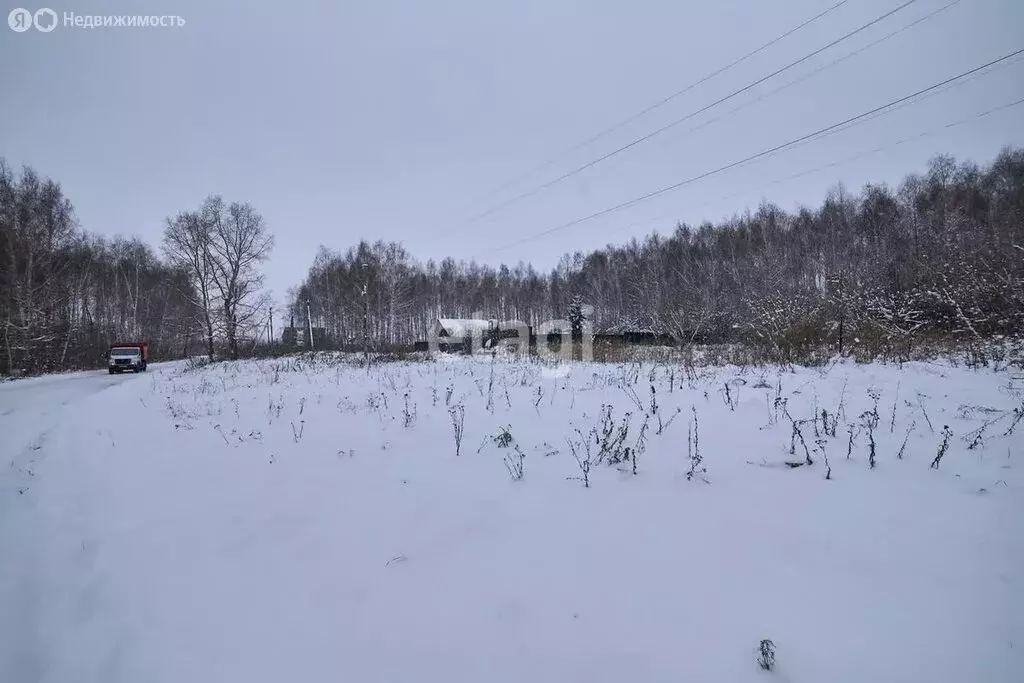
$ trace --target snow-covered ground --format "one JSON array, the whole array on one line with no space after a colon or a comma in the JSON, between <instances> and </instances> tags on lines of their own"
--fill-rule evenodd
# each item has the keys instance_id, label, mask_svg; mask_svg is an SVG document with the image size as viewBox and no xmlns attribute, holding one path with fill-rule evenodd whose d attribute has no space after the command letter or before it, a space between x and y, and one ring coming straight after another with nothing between
<instances>
[{"instance_id":1,"label":"snow-covered ground","mask_svg":"<svg viewBox=\"0 0 1024 683\"><path fill-rule=\"evenodd\" d=\"M5 463L0 489L0 680L16 682L349 681L570 681L1015 682L1024 680L1024 424L1011 429L1024 400L1024 374L930 363L895 366L840 364L824 369L687 369L664 365L555 365L476 358L361 368L322 359L224 363L197 370L168 365L143 375L112 378L95 372L0 386ZM774 641L777 665L770 673L757 667L754 651L763 638ZM949 426L951 436L937 469L932 466ZM465 419L459 456L452 425Z\"/></svg>"}]
</instances>

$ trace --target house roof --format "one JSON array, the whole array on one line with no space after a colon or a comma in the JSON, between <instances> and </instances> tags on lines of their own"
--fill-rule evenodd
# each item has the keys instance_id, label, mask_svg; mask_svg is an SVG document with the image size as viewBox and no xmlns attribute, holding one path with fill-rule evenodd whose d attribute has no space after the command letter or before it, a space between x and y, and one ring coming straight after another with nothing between
<instances>
[{"instance_id":1,"label":"house roof","mask_svg":"<svg viewBox=\"0 0 1024 683\"><path fill-rule=\"evenodd\" d=\"M449 336L456 337L465 337L477 331L482 332L486 332L490 330L492 326L491 321L480 319L455 319L437 318L438 326L445 331Z\"/></svg>"}]
</instances>

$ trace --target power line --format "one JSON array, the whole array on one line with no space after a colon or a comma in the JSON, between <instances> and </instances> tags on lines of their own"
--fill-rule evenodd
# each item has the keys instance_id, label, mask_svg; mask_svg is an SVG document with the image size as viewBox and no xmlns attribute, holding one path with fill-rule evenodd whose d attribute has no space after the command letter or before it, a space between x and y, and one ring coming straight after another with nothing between
<instances>
[{"instance_id":1,"label":"power line","mask_svg":"<svg viewBox=\"0 0 1024 683\"><path fill-rule=\"evenodd\" d=\"M861 123L875 115L955 82L965 79L993 66L1006 62L1024 53L1024 48L1011 53L922 89L841 121L746 157L616 205L568 222L529 237L524 238L490 251L500 251L565 229L598 217L612 213L701 180L753 161L779 152L815 138L819 139L856 123Z\"/></svg>"},{"instance_id":2,"label":"power line","mask_svg":"<svg viewBox=\"0 0 1024 683\"><path fill-rule=\"evenodd\" d=\"M803 145L815 142L825 137L844 132L848 129L868 122L877 118L891 114L903 108L916 105L926 100L962 85L969 81L953 81L940 86L914 99L910 99L895 105L882 111L875 112L861 119L844 124L819 136L800 141L789 148L791 150ZM999 65L1007 66L1019 60L1019 56Z\"/></svg>"},{"instance_id":3,"label":"power line","mask_svg":"<svg viewBox=\"0 0 1024 683\"><path fill-rule=\"evenodd\" d=\"M977 121L987 116L1024 104L1024 97L1015 101L1000 105L974 115L891 142L838 160L784 177L775 179L763 186L761 190L809 175L827 170L913 141L934 135L956 127ZM752 190L737 191L696 205L698 208L707 206L751 193ZM644 222L642 225L650 225L666 219L674 212L670 212ZM639 227L639 225L621 227L609 232L616 233L626 229Z\"/></svg>"},{"instance_id":4,"label":"power line","mask_svg":"<svg viewBox=\"0 0 1024 683\"><path fill-rule=\"evenodd\" d=\"M918 0L906 0L902 4L823 46L712 103L692 112L634 140L553 179L515 196L470 218L467 223L472 223L491 215L511 205L530 197L606 160L649 140L682 123L706 111L741 94L829 49L904 9Z\"/></svg>"},{"instance_id":5,"label":"power line","mask_svg":"<svg viewBox=\"0 0 1024 683\"><path fill-rule=\"evenodd\" d=\"M841 57L837 58L806 74L760 96L686 130L683 135L691 134L717 122L721 121L746 108L802 82L879 44L937 15L962 1L960 0L950 0L946 4L911 22ZM948 88L957 87L955 83L925 95L921 100L940 94ZM882 114L876 114L862 122L868 121L875 116L888 114L904 106L918 103L916 101L904 103ZM804 141L804 144L812 141Z\"/></svg>"},{"instance_id":6,"label":"power line","mask_svg":"<svg viewBox=\"0 0 1024 683\"><path fill-rule=\"evenodd\" d=\"M841 0L810 18L724 66L708 74L641 110L600 131L591 137L560 153L522 175L508 181L491 191L488 195L495 194L547 168L563 157L573 153L587 146L686 93L713 78L733 68L814 22L846 4L850 0Z\"/></svg>"},{"instance_id":7,"label":"power line","mask_svg":"<svg viewBox=\"0 0 1024 683\"><path fill-rule=\"evenodd\" d=\"M809 79L911 28L935 16L961 2L961 0L950 0L946 4L915 20L841 57L835 59L773 90L767 92L730 110L690 128L685 131L683 135L688 135L727 118L740 111Z\"/></svg>"},{"instance_id":8,"label":"power line","mask_svg":"<svg viewBox=\"0 0 1024 683\"><path fill-rule=\"evenodd\" d=\"M877 147L834 162L792 175L773 182L772 184L784 182L825 170L889 149L963 125L1010 108L1024 104L1024 97L1015 101L1004 104L965 118L910 136Z\"/></svg>"}]
</instances>

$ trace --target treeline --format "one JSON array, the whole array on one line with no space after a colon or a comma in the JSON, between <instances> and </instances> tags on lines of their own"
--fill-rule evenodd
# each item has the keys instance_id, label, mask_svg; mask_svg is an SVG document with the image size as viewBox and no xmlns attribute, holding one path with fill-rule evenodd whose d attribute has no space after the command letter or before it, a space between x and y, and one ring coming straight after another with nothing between
<instances>
[{"instance_id":1,"label":"treeline","mask_svg":"<svg viewBox=\"0 0 1024 683\"><path fill-rule=\"evenodd\" d=\"M240 339L265 323L257 310L262 302L257 264L265 258L272 242L259 217L247 204L227 204L218 197L210 197L197 212L186 212L166 221L163 259L140 239L106 239L81 230L71 204L58 183L26 167L18 174L0 157L0 319L4 325L0 339L0 374L49 372L68 369L97 367L110 343L119 340L148 340L153 360L176 358L192 353L210 353L216 343L218 353L237 354ZM188 260L189 238L197 260Z\"/></svg>"},{"instance_id":2,"label":"treeline","mask_svg":"<svg viewBox=\"0 0 1024 683\"><path fill-rule=\"evenodd\" d=\"M478 317L538 323L568 316L574 301L591 305L590 322L597 332L645 331L674 336L680 343L747 341L787 355L809 345L827 344L839 351L868 342L905 350L922 337L962 340L987 339L1024 330L1024 149L1006 149L985 168L940 156L920 175L910 175L897 189L871 185L854 195L839 187L818 208L788 213L770 204L717 225L678 225L672 234L565 256L554 270L541 273L528 264L496 267L448 260L419 263L398 243L362 243L342 253L321 249L301 286L289 292L289 308L298 325L305 325L307 304L315 327L324 329L330 347L361 346L365 327L373 346L404 345L425 337L437 317ZM137 239L107 239L83 232L60 185L27 167L17 174L0 158L0 373L45 371L96 366L111 340L149 340L154 358L172 358L195 352L234 357L254 347L270 320L259 265L268 257L274 240L252 206L211 196L198 209L167 218L161 254Z\"/></svg>"},{"instance_id":3,"label":"treeline","mask_svg":"<svg viewBox=\"0 0 1024 683\"><path fill-rule=\"evenodd\" d=\"M0 158L0 317L4 326L0 349L0 373L9 374L12 369L32 373L99 365L110 342L117 339L149 339L154 357L182 354L190 332L189 320L193 318L188 281L183 273L161 261L149 246L136 239L106 239L80 231L72 206L57 183L27 167L18 175Z\"/></svg>"},{"instance_id":4,"label":"treeline","mask_svg":"<svg viewBox=\"0 0 1024 683\"><path fill-rule=\"evenodd\" d=\"M908 176L897 189L871 184L855 195L840 187L830 193L819 208L789 213L771 204L719 224L677 225L673 234L563 257L558 267L543 274L527 264L494 267L449 259L417 263L398 243L361 243L341 254L321 248L302 286L289 293L293 313L304 325L307 302L314 326L323 328L335 346L362 341L364 318L373 344L403 344L423 337L436 317L479 317L535 323L566 316L574 296L594 307L590 320L597 332L644 331L673 335L680 343L748 341L788 354L803 346L829 344L841 352L866 341L908 350L917 338L980 339L1024 330L1024 149L1006 149L986 168L945 157L934 158L925 174Z\"/></svg>"}]
</instances>

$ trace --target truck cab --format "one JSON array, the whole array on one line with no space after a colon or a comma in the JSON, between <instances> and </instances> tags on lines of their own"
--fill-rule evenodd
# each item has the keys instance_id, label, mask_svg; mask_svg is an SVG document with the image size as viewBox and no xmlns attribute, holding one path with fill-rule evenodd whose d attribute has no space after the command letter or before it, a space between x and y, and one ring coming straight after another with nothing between
<instances>
[{"instance_id":1,"label":"truck cab","mask_svg":"<svg viewBox=\"0 0 1024 683\"><path fill-rule=\"evenodd\" d=\"M112 344L107 354L108 364L108 372L112 374L127 371L138 372L146 370L148 361L147 344L143 342L120 342Z\"/></svg>"}]
</instances>

